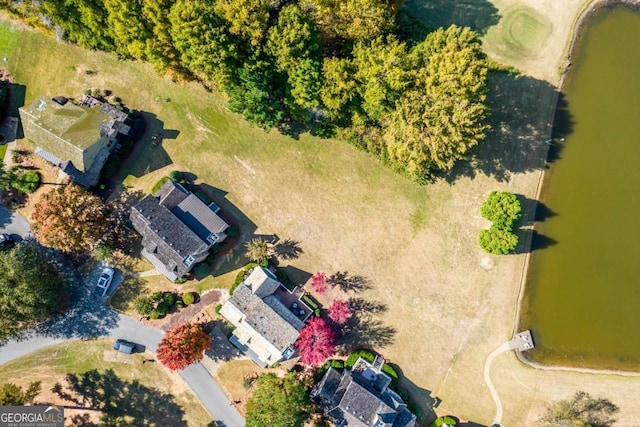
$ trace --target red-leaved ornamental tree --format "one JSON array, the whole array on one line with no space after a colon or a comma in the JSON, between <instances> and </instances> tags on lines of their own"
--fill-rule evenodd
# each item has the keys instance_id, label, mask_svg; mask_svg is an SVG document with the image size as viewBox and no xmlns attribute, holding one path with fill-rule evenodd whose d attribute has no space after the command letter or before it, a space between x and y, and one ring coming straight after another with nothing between
<instances>
[{"instance_id":1,"label":"red-leaved ornamental tree","mask_svg":"<svg viewBox=\"0 0 640 427\"><path fill-rule=\"evenodd\" d=\"M296 344L301 357L301 362L308 365L318 365L322 363L335 352L335 333L327 323L322 318L316 317L312 317L301 331Z\"/></svg>"},{"instance_id":2,"label":"red-leaved ornamental tree","mask_svg":"<svg viewBox=\"0 0 640 427\"><path fill-rule=\"evenodd\" d=\"M327 289L327 284L328 284L326 275L322 272L317 272L311 276L311 282L310 284L313 291L320 295L324 295Z\"/></svg>"},{"instance_id":3,"label":"red-leaved ornamental tree","mask_svg":"<svg viewBox=\"0 0 640 427\"><path fill-rule=\"evenodd\" d=\"M351 310L348 303L343 300L336 300L331 303L328 309L328 314L330 319L337 324L340 325L344 324L348 320L351 315Z\"/></svg>"},{"instance_id":4,"label":"red-leaved ornamental tree","mask_svg":"<svg viewBox=\"0 0 640 427\"><path fill-rule=\"evenodd\" d=\"M185 368L189 365L197 362L203 358L204 351L210 348L211 337L200 328L199 324L186 323L168 330L159 345L157 351L157 358L163 365L173 370L180 370Z\"/></svg>"}]
</instances>

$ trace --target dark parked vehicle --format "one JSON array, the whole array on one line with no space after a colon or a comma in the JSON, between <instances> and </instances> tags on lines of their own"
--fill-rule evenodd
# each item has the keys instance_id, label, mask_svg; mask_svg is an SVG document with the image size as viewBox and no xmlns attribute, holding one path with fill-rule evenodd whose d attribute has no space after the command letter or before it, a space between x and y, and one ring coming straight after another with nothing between
<instances>
[{"instance_id":1,"label":"dark parked vehicle","mask_svg":"<svg viewBox=\"0 0 640 427\"><path fill-rule=\"evenodd\" d=\"M126 354L131 354L136 352L139 351L138 345L134 343L121 339L117 339L115 342L113 347L114 349Z\"/></svg>"}]
</instances>

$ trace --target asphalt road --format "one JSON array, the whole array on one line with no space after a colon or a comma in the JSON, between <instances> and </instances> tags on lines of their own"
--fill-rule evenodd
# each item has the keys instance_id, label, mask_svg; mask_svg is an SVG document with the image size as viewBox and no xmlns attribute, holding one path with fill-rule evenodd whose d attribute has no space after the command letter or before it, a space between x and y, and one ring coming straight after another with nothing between
<instances>
[{"instance_id":1,"label":"asphalt road","mask_svg":"<svg viewBox=\"0 0 640 427\"><path fill-rule=\"evenodd\" d=\"M6 233L11 235L14 237L19 236L23 238L27 237L30 233L30 227L29 223L25 218L10 211L4 206L0 204L0 233Z\"/></svg>"},{"instance_id":2,"label":"asphalt road","mask_svg":"<svg viewBox=\"0 0 640 427\"><path fill-rule=\"evenodd\" d=\"M81 279L73 269L57 256L55 252L51 250L51 256L73 285L70 309L62 316L26 332L15 339L8 341L0 347L0 365L12 360L52 345L75 339L89 339L101 337L120 338L144 345L148 351L154 352L164 334L163 330L146 326L128 316L117 313L107 306L106 300L96 288L93 280ZM179 372L179 373L221 427L244 427L244 421L229 401L206 369L199 363ZM121 279L119 273L114 279L114 283L110 289L110 294ZM0 221L3 216L0 210Z\"/></svg>"}]
</instances>

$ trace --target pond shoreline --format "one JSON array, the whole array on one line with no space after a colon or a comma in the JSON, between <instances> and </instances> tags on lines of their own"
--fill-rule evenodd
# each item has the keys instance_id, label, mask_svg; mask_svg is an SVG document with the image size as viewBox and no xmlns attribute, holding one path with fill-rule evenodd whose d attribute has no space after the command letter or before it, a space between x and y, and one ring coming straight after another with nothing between
<instances>
[{"instance_id":1,"label":"pond shoreline","mask_svg":"<svg viewBox=\"0 0 640 427\"><path fill-rule=\"evenodd\" d=\"M579 44L591 18L603 9L625 6L640 12L640 0L594 0L586 3L577 15L572 26L572 36L568 43L563 56L562 72L556 92L556 106L552 110L549 125L549 139L552 135L554 119L556 115L557 103L558 98L565 88L565 81L572 64L572 58L575 52L579 48ZM640 367L638 371L588 368L551 364L546 364L530 360L521 351L515 351L516 358L523 364L532 368L547 371L560 371L607 375L615 375L627 377L640 377ZM529 278L532 237L534 233L529 233L525 247L529 248L524 259L518 292L513 331L513 336L523 329L522 320L522 306L527 289L527 282ZM536 188L535 199L539 202L545 179L545 167L540 172ZM535 219L536 203L531 214ZM535 223L531 229L535 231ZM547 146L547 155L550 150ZM535 339L535 330L533 333Z\"/></svg>"}]
</instances>

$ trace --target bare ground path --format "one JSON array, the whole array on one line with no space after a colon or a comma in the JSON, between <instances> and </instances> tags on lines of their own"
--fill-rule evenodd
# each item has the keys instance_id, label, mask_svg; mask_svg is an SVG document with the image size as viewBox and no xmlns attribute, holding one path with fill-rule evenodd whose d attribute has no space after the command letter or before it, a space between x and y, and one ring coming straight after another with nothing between
<instances>
[{"instance_id":1,"label":"bare ground path","mask_svg":"<svg viewBox=\"0 0 640 427\"><path fill-rule=\"evenodd\" d=\"M491 365L494 359L499 355L510 350L509 342L505 342L495 350L487 357L484 368L484 379L486 384L489 389L491 396L496 406L496 414L492 423L492 425L500 425L502 420L503 412L503 408L501 400L499 395L496 389L491 380L490 373Z\"/></svg>"}]
</instances>

